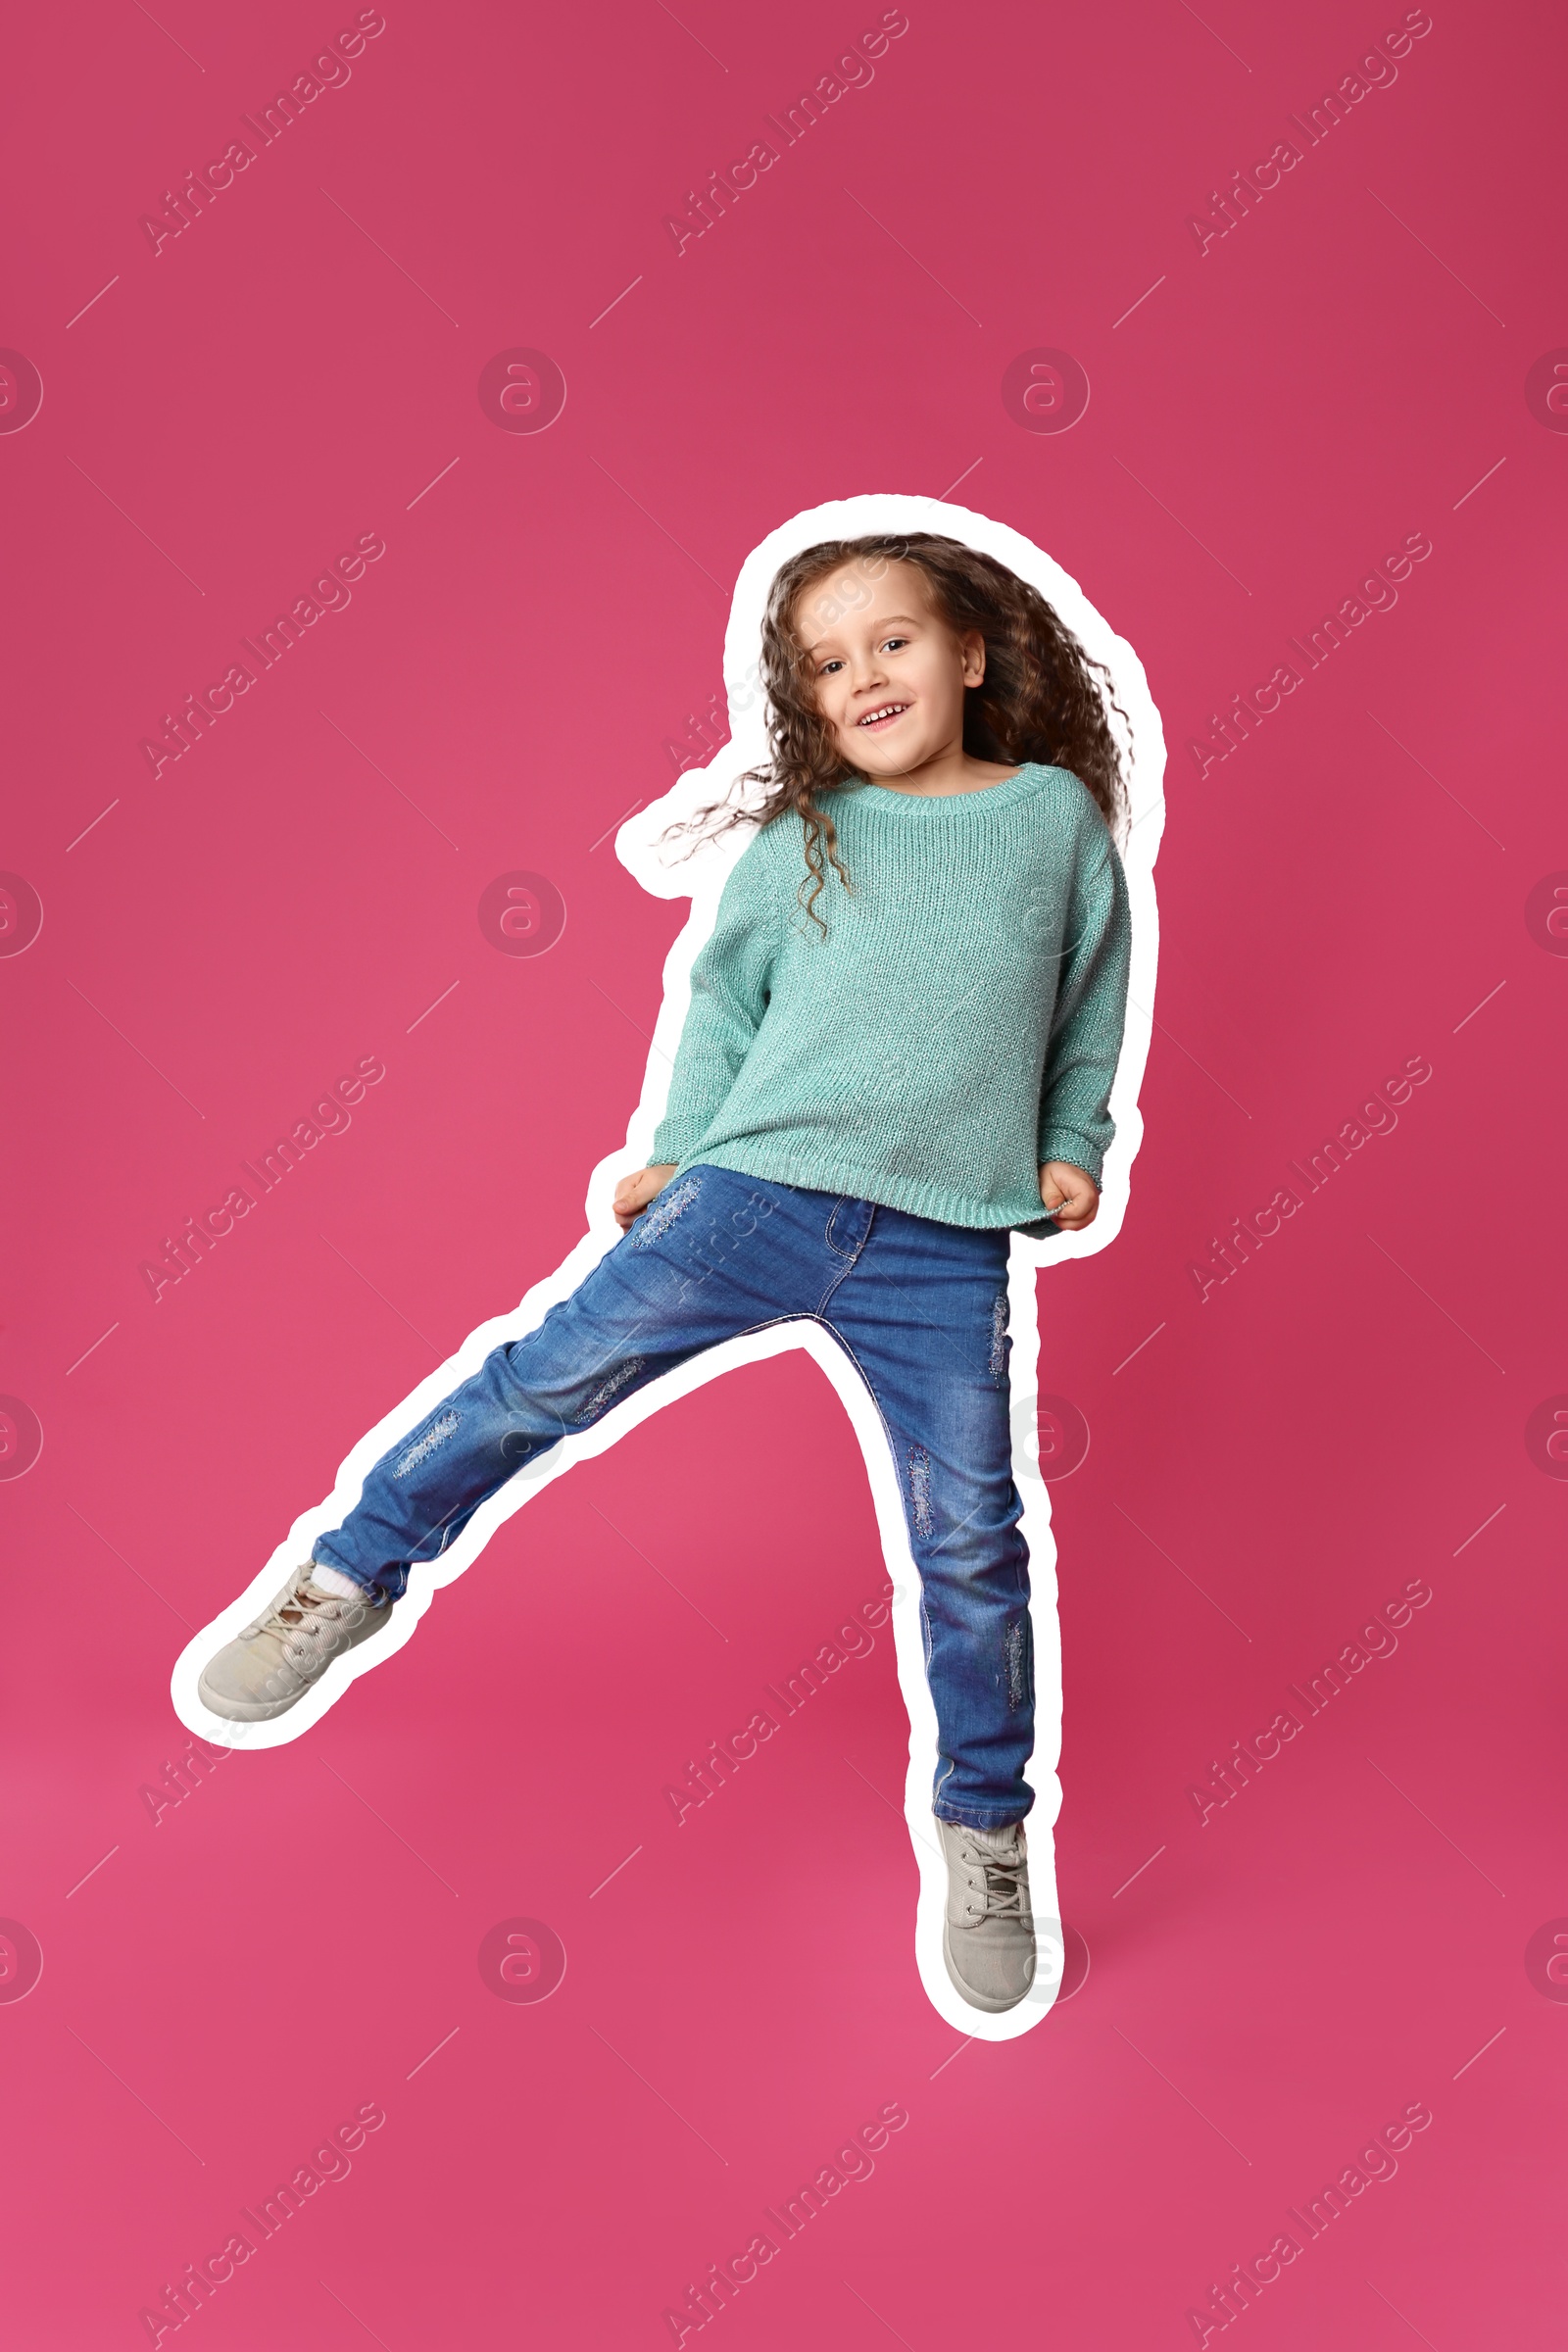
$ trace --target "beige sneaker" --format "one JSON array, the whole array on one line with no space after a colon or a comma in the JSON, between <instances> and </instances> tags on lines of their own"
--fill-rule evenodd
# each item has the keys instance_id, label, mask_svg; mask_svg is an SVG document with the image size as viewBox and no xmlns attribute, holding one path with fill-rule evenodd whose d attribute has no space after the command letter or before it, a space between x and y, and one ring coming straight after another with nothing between
<instances>
[{"instance_id":1,"label":"beige sneaker","mask_svg":"<svg viewBox=\"0 0 1568 2352\"><path fill-rule=\"evenodd\" d=\"M1027 1844L1022 1821L995 1831L980 1831L937 1817L949 1873L943 1947L948 1976L966 2003L988 2013L1007 2012L1027 1995L1035 1979L1036 1953L1027 1866Z\"/></svg>"},{"instance_id":2,"label":"beige sneaker","mask_svg":"<svg viewBox=\"0 0 1568 2352\"><path fill-rule=\"evenodd\" d=\"M208 1662L197 1685L201 1701L215 1714L233 1721L267 1721L283 1714L312 1689L331 1662L389 1625L395 1603L383 1600L380 1606L324 1592L312 1580L313 1561L297 1570L267 1609Z\"/></svg>"}]
</instances>

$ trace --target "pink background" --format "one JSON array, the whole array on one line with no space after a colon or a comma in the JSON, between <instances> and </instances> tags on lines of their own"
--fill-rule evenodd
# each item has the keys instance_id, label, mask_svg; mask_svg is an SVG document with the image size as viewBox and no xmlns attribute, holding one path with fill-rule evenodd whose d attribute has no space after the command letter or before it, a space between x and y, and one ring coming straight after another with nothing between
<instances>
[{"instance_id":1,"label":"pink background","mask_svg":"<svg viewBox=\"0 0 1568 2352\"><path fill-rule=\"evenodd\" d=\"M12 67L12 284L0 337L42 374L42 411L1 444L12 746L0 862L41 898L42 932L1 965L12 1147L0 1386L42 1425L36 1465L3 1489L8 1829L0 1909L42 1946L36 1988L0 2011L9 2148L3 2335L18 2350L144 2343L141 2314L364 2103L387 2121L200 2315L208 2349L530 2342L630 2347L672 2340L662 2314L890 2101L909 2123L713 2324L734 2347L1194 2342L1188 2313L1412 2102L1435 2120L1247 2312L1252 2348L1556 2343L1545 2124L1568 2016L1533 1936L1566 1912L1553 1678L1565 1468L1526 1427L1562 1391L1559 1054L1564 943L1528 905L1568 857L1544 680L1561 651L1552 560L1567 446L1528 371L1568 338L1553 254L1562 28L1544 8L1454 5L1240 223L1201 253L1187 221L1401 21L1400 10L916 5L874 70L680 256L662 224L880 14L704 4L555 12L400 0L351 73L156 256L138 220L308 65L352 7L37 10ZM362 1432L578 1239L588 1167L622 1139L681 906L644 896L605 835L698 757L738 564L790 513L859 490L947 491L1046 545L1143 656L1170 741L1159 996L1129 1220L1110 1252L1043 1278L1043 1379L1088 1418L1089 1457L1054 1493L1066 1650L1062 1904L1091 1957L1082 1989L1020 2041L964 2046L915 1978L902 1710L887 1635L679 1829L662 1791L882 1581L860 1458L826 1381L798 1354L710 1386L544 1494L306 1741L229 1759L155 1822L144 1792L187 1747L167 1678L189 1634L237 1593ZM352 1120L156 1305L138 1268L363 1055L386 1064ZM155 781L139 743L365 532L386 541L352 596ZM1187 1267L1412 1055L1433 1077L1249 1265L1200 1303ZM1188 1790L1413 1578L1433 1600L1240 1796L1201 1825ZM1433 554L1237 752L1200 777L1188 741L1414 532ZM476 919L486 885L519 867L550 878L568 913L550 954L500 955ZM568 396L548 432L503 432L476 397L485 364L518 346L550 355ZM542 2005L498 1999L477 1963L488 1931L521 1915L560 1936L567 1974ZM1027 430L1001 397L1008 365L1041 346L1072 354L1092 395L1070 432Z\"/></svg>"}]
</instances>

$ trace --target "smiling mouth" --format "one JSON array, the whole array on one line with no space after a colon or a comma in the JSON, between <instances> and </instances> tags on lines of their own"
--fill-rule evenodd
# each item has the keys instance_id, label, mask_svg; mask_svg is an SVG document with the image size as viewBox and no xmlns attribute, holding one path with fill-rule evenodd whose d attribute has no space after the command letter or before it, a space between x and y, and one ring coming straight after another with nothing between
<instances>
[{"instance_id":1,"label":"smiling mouth","mask_svg":"<svg viewBox=\"0 0 1568 2352\"><path fill-rule=\"evenodd\" d=\"M856 723L858 731L882 731L897 721L910 707L904 703L889 703L868 712Z\"/></svg>"}]
</instances>

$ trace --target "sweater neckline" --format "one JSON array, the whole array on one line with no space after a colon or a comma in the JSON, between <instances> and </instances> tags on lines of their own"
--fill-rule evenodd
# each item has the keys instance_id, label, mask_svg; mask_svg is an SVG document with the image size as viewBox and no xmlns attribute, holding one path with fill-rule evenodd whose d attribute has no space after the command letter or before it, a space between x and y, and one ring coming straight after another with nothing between
<instances>
[{"instance_id":1,"label":"sweater neckline","mask_svg":"<svg viewBox=\"0 0 1568 2352\"><path fill-rule=\"evenodd\" d=\"M940 812L981 803L990 808L1008 807L1036 792L1043 771L1038 763L1024 762L1014 776L993 784L958 793L940 795L913 794L876 783L851 784L845 788L856 798L864 798L869 807L915 821L934 821Z\"/></svg>"}]
</instances>

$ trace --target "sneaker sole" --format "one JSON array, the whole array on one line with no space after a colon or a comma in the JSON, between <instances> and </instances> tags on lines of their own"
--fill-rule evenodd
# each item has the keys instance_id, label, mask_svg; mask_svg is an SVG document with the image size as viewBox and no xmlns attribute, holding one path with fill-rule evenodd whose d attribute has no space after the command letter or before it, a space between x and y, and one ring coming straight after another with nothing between
<instances>
[{"instance_id":1,"label":"sneaker sole","mask_svg":"<svg viewBox=\"0 0 1568 2352\"><path fill-rule=\"evenodd\" d=\"M335 1655L322 1670L292 1696L268 1700L247 1700L232 1698L216 1690L209 1685L205 1668L198 1682L198 1696L209 1711L225 1721L254 1722L274 1720L294 1707L318 1687L334 1666L355 1653L383 1629L383 1624L375 1624L357 1642ZM383 1622L390 1622L390 1607L383 1604L385 1611Z\"/></svg>"},{"instance_id":2,"label":"sneaker sole","mask_svg":"<svg viewBox=\"0 0 1568 2352\"><path fill-rule=\"evenodd\" d=\"M210 1688L204 1674L198 1684L198 1696L211 1713L224 1720L246 1722L272 1720L288 1711L319 1684L323 1678L318 1676L293 1696L276 1700L238 1700L217 1692ZM330 1671L330 1664L323 1674Z\"/></svg>"},{"instance_id":3,"label":"sneaker sole","mask_svg":"<svg viewBox=\"0 0 1568 2352\"><path fill-rule=\"evenodd\" d=\"M966 2004L989 2014L1004 2014L1025 1999L1033 1986L1035 1971L1031 1969L1029 1982L1017 1994L1007 1997L983 1995L967 1984L956 1969L950 1939L950 1924L944 1919L943 1953L946 1970L950 1980Z\"/></svg>"}]
</instances>

